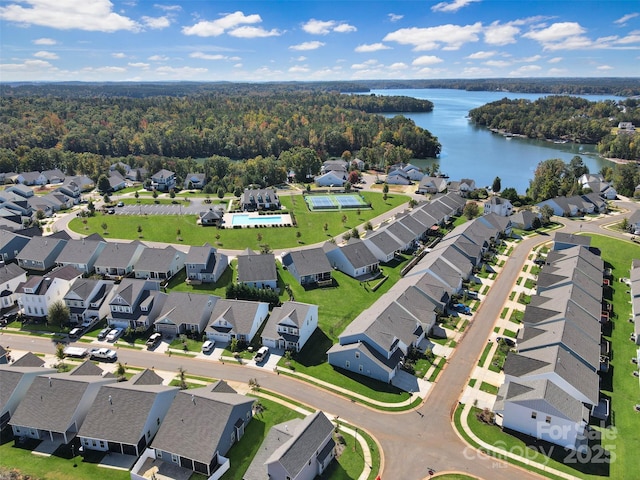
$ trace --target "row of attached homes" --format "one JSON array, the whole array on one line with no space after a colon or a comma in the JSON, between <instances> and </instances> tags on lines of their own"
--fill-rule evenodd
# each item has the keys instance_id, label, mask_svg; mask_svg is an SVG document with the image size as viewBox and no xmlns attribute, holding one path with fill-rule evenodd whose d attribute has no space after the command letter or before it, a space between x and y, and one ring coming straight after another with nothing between
<instances>
[{"instance_id":1,"label":"row of attached homes","mask_svg":"<svg viewBox=\"0 0 640 480\"><path fill-rule=\"evenodd\" d=\"M607 319L603 312L603 281L604 264L601 258L590 250L588 238L558 233L538 277L536 291L524 313L523 327L518 333L516 350L508 353L504 366L505 380L498 393L493 410L502 417L502 426L573 450L585 448L587 444L586 431L590 415L608 415L600 400L600 371L608 369L608 361L602 357L601 322Z\"/></svg>"},{"instance_id":2,"label":"row of attached homes","mask_svg":"<svg viewBox=\"0 0 640 480\"><path fill-rule=\"evenodd\" d=\"M17 443L25 438L67 444L78 438L83 455L92 452L108 452L130 456L134 462L131 478L153 478L153 474L165 475L175 466L218 479L229 467L228 450L243 437L246 427L252 419L255 399L239 394L224 381L193 389L184 390L164 384L164 379L151 369L141 371L125 382L118 382L115 376L88 360L69 372L59 374L55 369L46 367L41 359L29 353L10 364L0 365L0 383L4 392L0 399L0 427L10 426ZM268 433L258 455L254 458L246 478L262 478L307 480L322 473L335 456L335 443L333 439L333 425L323 412L318 411L304 418L277 425Z\"/></svg>"}]
</instances>

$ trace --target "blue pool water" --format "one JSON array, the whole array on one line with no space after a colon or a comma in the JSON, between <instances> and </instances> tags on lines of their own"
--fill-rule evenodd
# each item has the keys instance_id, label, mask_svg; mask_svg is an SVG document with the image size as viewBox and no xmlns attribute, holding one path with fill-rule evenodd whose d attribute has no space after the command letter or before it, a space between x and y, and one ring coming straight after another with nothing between
<instances>
[{"instance_id":1,"label":"blue pool water","mask_svg":"<svg viewBox=\"0 0 640 480\"><path fill-rule=\"evenodd\" d=\"M283 223L283 218L279 215L264 215L257 217L251 217L248 215L234 214L232 220L232 226L257 225L275 224L279 224Z\"/></svg>"}]
</instances>

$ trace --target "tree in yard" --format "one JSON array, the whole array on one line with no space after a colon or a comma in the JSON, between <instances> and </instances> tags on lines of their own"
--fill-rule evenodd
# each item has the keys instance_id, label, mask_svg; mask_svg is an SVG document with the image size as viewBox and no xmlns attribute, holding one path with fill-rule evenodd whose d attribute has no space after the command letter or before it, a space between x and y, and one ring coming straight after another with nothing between
<instances>
[{"instance_id":1,"label":"tree in yard","mask_svg":"<svg viewBox=\"0 0 640 480\"><path fill-rule=\"evenodd\" d=\"M138 225L137 227L137 231L139 235L139 237L142 232L142 230L143 230L141 225Z\"/></svg>"},{"instance_id":2,"label":"tree in yard","mask_svg":"<svg viewBox=\"0 0 640 480\"><path fill-rule=\"evenodd\" d=\"M49 308L47 317L48 323L54 325L58 325L62 327L69 321L70 315L70 310L62 300L58 300L52 304Z\"/></svg>"},{"instance_id":3,"label":"tree in yard","mask_svg":"<svg viewBox=\"0 0 640 480\"><path fill-rule=\"evenodd\" d=\"M348 162L352 159L352 155L351 151L347 150L346 150L342 153L341 158L344 160Z\"/></svg>"},{"instance_id":4,"label":"tree in yard","mask_svg":"<svg viewBox=\"0 0 640 480\"><path fill-rule=\"evenodd\" d=\"M537 215L532 221L532 225L531 223L532 229L536 230L542 227L542 223L539 217Z\"/></svg>"},{"instance_id":5,"label":"tree in yard","mask_svg":"<svg viewBox=\"0 0 640 480\"><path fill-rule=\"evenodd\" d=\"M476 202L467 202L463 210L463 215L469 220L478 216L479 212L479 208Z\"/></svg>"},{"instance_id":6,"label":"tree in yard","mask_svg":"<svg viewBox=\"0 0 640 480\"><path fill-rule=\"evenodd\" d=\"M326 233L328 230L328 223L325 222L323 226L323 229Z\"/></svg>"},{"instance_id":7,"label":"tree in yard","mask_svg":"<svg viewBox=\"0 0 640 480\"><path fill-rule=\"evenodd\" d=\"M186 368L185 370L182 366L178 367L178 381L179 385L178 385L180 390L184 390L188 388L188 386L186 382Z\"/></svg>"},{"instance_id":8,"label":"tree in yard","mask_svg":"<svg viewBox=\"0 0 640 480\"><path fill-rule=\"evenodd\" d=\"M89 216L94 216L95 214L95 206L93 202L93 200L89 200L87 205L87 209L89 213Z\"/></svg>"},{"instance_id":9,"label":"tree in yard","mask_svg":"<svg viewBox=\"0 0 640 480\"><path fill-rule=\"evenodd\" d=\"M358 182L360 179L360 174L357 170L353 170L349 172L348 178L348 182L352 184L352 185L358 183Z\"/></svg>"},{"instance_id":10,"label":"tree in yard","mask_svg":"<svg viewBox=\"0 0 640 480\"><path fill-rule=\"evenodd\" d=\"M272 252L271 248L270 248L269 244L261 244L260 247L260 254L268 254Z\"/></svg>"},{"instance_id":11,"label":"tree in yard","mask_svg":"<svg viewBox=\"0 0 640 480\"><path fill-rule=\"evenodd\" d=\"M223 187L219 187L217 190L217 195L220 199L224 198L225 193L225 189Z\"/></svg>"},{"instance_id":12,"label":"tree in yard","mask_svg":"<svg viewBox=\"0 0 640 480\"><path fill-rule=\"evenodd\" d=\"M495 193L497 193L501 191L501 180L499 176L496 176L492 184L492 191Z\"/></svg>"},{"instance_id":13,"label":"tree in yard","mask_svg":"<svg viewBox=\"0 0 640 480\"><path fill-rule=\"evenodd\" d=\"M301 241L298 239L300 239L302 235L300 231L298 231L300 230L296 231L296 237L298 240L299 243Z\"/></svg>"},{"instance_id":14,"label":"tree in yard","mask_svg":"<svg viewBox=\"0 0 640 480\"><path fill-rule=\"evenodd\" d=\"M389 190L389 185L386 183L384 183L382 190L383 194L388 194Z\"/></svg>"},{"instance_id":15,"label":"tree in yard","mask_svg":"<svg viewBox=\"0 0 640 480\"><path fill-rule=\"evenodd\" d=\"M138 191L135 191L134 196L136 199L137 200L139 199L139 195L140 196Z\"/></svg>"},{"instance_id":16,"label":"tree in yard","mask_svg":"<svg viewBox=\"0 0 640 480\"><path fill-rule=\"evenodd\" d=\"M242 192L243 192L241 187L240 186L236 186L234 190L234 196L239 198L240 197L242 196Z\"/></svg>"},{"instance_id":17,"label":"tree in yard","mask_svg":"<svg viewBox=\"0 0 640 480\"><path fill-rule=\"evenodd\" d=\"M103 201L106 205L107 204L111 203L111 200L109 195L107 194L106 193L103 197Z\"/></svg>"},{"instance_id":18,"label":"tree in yard","mask_svg":"<svg viewBox=\"0 0 640 480\"><path fill-rule=\"evenodd\" d=\"M428 175L431 176L435 176L439 173L440 167L439 163L435 162L428 166L427 171Z\"/></svg>"},{"instance_id":19,"label":"tree in yard","mask_svg":"<svg viewBox=\"0 0 640 480\"><path fill-rule=\"evenodd\" d=\"M65 348L64 344L59 342L57 343L56 344L56 348L55 355L57 359L61 362L63 362L65 358L64 348Z\"/></svg>"},{"instance_id":20,"label":"tree in yard","mask_svg":"<svg viewBox=\"0 0 640 480\"><path fill-rule=\"evenodd\" d=\"M352 185L350 182L346 182L344 185L344 191L348 193L349 192L351 191Z\"/></svg>"},{"instance_id":21,"label":"tree in yard","mask_svg":"<svg viewBox=\"0 0 640 480\"><path fill-rule=\"evenodd\" d=\"M101 174L98 180L97 186L99 191L104 194L109 192L111 189L110 183L108 178L105 174Z\"/></svg>"},{"instance_id":22,"label":"tree in yard","mask_svg":"<svg viewBox=\"0 0 640 480\"><path fill-rule=\"evenodd\" d=\"M509 187L510 188L505 188L501 193L501 197L506 199L510 201L513 205L515 202L519 201L519 197L517 192L515 188Z\"/></svg>"},{"instance_id":23,"label":"tree in yard","mask_svg":"<svg viewBox=\"0 0 640 480\"><path fill-rule=\"evenodd\" d=\"M306 192L309 193L311 192L311 186L312 185L308 184L306 186Z\"/></svg>"},{"instance_id":24,"label":"tree in yard","mask_svg":"<svg viewBox=\"0 0 640 480\"><path fill-rule=\"evenodd\" d=\"M119 382L126 380L125 373L126 375L126 369L122 362L118 362L117 365L115 372L116 377Z\"/></svg>"},{"instance_id":25,"label":"tree in yard","mask_svg":"<svg viewBox=\"0 0 640 480\"><path fill-rule=\"evenodd\" d=\"M256 238L257 241L260 242L262 241L262 237L263 238L261 233L257 233Z\"/></svg>"},{"instance_id":26,"label":"tree in yard","mask_svg":"<svg viewBox=\"0 0 640 480\"><path fill-rule=\"evenodd\" d=\"M620 228L624 231L630 230L629 229L629 221L626 217L624 217L620 224Z\"/></svg>"},{"instance_id":27,"label":"tree in yard","mask_svg":"<svg viewBox=\"0 0 640 480\"><path fill-rule=\"evenodd\" d=\"M347 222L348 218L346 214L343 214L341 220L344 225Z\"/></svg>"},{"instance_id":28,"label":"tree in yard","mask_svg":"<svg viewBox=\"0 0 640 480\"><path fill-rule=\"evenodd\" d=\"M542 224L545 225L549 224L551 218L554 214L553 208L548 205L545 205L540 208L541 220Z\"/></svg>"},{"instance_id":29,"label":"tree in yard","mask_svg":"<svg viewBox=\"0 0 640 480\"><path fill-rule=\"evenodd\" d=\"M39 221L44 219L45 217L45 213L42 209L38 209L36 212L36 219L39 220Z\"/></svg>"},{"instance_id":30,"label":"tree in yard","mask_svg":"<svg viewBox=\"0 0 640 480\"><path fill-rule=\"evenodd\" d=\"M229 347L230 351L234 353L238 351L238 341L236 337L232 338Z\"/></svg>"},{"instance_id":31,"label":"tree in yard","mask_svg":"<svg viewBox=\"0 0 640 480\"><path fill-rule=\"evenodd\" d=\"M101 225L102 230L106 233L107 231L108 226L106 222L103 222Z\"/></svg>"},{"instance_id":32,"label":"tree in yard","mask_svg":"<svg viewBox=\"0 0 640 480\"><path fill-rule=\"evenodd\" d=\"M159 194L158 193L156 189L154 189L152 195L154 199L157 199Z\"/></svg>"},{"instance_id":33,"label":"tree in yard","mask_svg":"<svg viewBox=\"0 0 640 480\"><path fill-rule=\"evenodd\" d=\"M358 227L354 227L351 232L351 238L359 238L360 236L359 232L357 228Z\"/></svg>"},{"instance_id":34,"label":"tree in yard","mask_svg":"<svg viewBox=\"0 0 640 480\"><path fill-rule=\"evenodd\" d=\"M368 231L369 231L373 230L373 226L370 221L367 221L364 226L364 229Z\"/></svg>"},{"instance_id":35,"label":"tree in yard","mask_svg":"<svg viewBox=\"0 0 640 480\"><path fill-rule=\"evenodd\" d=\"M169 194L171 199L174 199L176 195L176 194L174 189L170 189L170 190Z\"/></svg>"},{"instance_id":36,"label":"tree in yard","mask_svg":"<svg viewBox=\"0 0 640 480\"><path fill-rule=\"evenodd\" d=\"M351 237L351 232L347 231L349 232L345 232L342 237L343 241L347 242Z\"/></svg>"}]
</instances>

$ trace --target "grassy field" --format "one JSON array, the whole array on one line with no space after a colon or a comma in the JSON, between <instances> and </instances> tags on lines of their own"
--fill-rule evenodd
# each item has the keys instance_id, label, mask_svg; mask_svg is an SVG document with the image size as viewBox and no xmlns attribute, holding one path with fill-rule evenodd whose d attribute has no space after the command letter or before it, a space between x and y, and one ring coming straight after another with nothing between
<instances>
[{"instance_id":1,"label":"grassy field","mask_svg":"<svg viewBox=\"0 0 640 480\"><path fill-rule=\"evenodd\" d=\"M68 226L74 231L86 235L96 233L111 238L154 241L192 245L201 245L207 242L221 248L242 250L248 247L258 251L261 245L267 244L272 248L289 248L301 245L318 243L343 234L383 213L408 201L409 197L397 194L388 195L386 202L381 194L374 192L362 192L363 197L372 204L372 209L353 210L336 212L310 212L301 195L283 196L281 200L283 206L294 215L297 221L297 227L238 229L220 229L196 225L196 215L132 215L104 215L99 213L95 216L86 219L74 218ZM106 232L101 226L104 222L107 226ZM87 220L86 227L82 220ZM140 225L142 232L137 232Z\"/></svg>"}]
</instances>

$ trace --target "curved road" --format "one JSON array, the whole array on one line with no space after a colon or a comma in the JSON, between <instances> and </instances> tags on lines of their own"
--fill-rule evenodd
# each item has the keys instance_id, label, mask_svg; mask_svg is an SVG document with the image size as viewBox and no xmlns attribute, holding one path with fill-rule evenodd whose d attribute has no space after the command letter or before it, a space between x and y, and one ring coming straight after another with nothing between
<instances>
[{"instance_id":1,"label":"curved road","mask_svg":"<svg viewBox=\"0 0 640 480\"><path fill-rule=\"evenodd\" d=\"M485 345L494 325L532 247L551 238L537 236L523 241L517 246L477 311L473 320L422 405L417 409L402 413L390 413L375 411L331 393L284 375L276 375L269 371L214 361L210 361L125 349L119 349L120 360L129 364L174 371L182 365L189 373L244 382L255 377L261 386L283 394L333 415L338 415L345 420L366 430L378 440L384 453L382 478L410 480L428 478L430 469L437 471L456 470L488 479L535 479L539 476L509 464L477 454L458 437L452 425L452 413ZM50 340L3 333L2 344L18 349L54 353L54 345ZM616 222L619 217L609 216L584 222L568 221L562 231L573 233L579 232L602 233L602 225ZM608 235L629 239L629 235L608 231ZM626 208L635 209L637 204L621 202Z\"/></svg>"}]
</instances>

